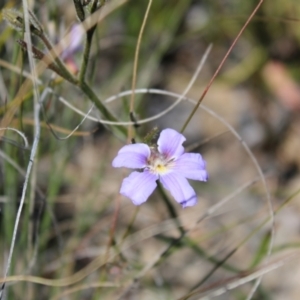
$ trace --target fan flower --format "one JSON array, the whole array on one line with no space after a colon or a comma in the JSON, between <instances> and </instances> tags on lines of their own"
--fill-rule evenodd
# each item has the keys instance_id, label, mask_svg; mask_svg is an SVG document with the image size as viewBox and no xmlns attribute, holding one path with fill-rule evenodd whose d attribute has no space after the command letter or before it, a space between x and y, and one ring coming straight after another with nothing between
<instances>
[{"instance_id":1,"label":"fan flower","mask_svg":"<svg viewBox=\"0 0 300 300\"><path fill-rule=\"evenodd\" d=\"M135 205L139 205L145 202L155 189L157 185L156 181L159 180L165 189L169 191L176 201L184 207L192 206L197 203L197 197L195 192L189 183L187 179L203 181L207 181L208 175L206 168L206 164L201 155L197 153L184 153L184 148L181 144L186 140L183 135L172 129L164 129L161 133L157 142L157 147L150 147L144 143L139 143L127 145L121 148L112 163L112 167L124 167L138 170L131 173L128 177L123 180L120 191L121 194L131 199Z\"/></svg>"}]
</instances>

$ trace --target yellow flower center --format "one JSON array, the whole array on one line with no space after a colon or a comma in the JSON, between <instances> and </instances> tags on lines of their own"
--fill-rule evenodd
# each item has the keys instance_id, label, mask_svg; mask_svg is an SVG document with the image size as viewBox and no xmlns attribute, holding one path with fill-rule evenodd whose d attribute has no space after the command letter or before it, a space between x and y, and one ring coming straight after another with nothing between
<instances>
[{"instance_id":1,"label":"yellow flower center","mask_svg":"<svg viewBox=\"0 0 300 300\"><path fill-rule=\"evenodd\" d=\"M167 171L167 167L165 165L158 163L160 164L158 164L154 167L157 173L161 174L166 172Z\"/></svg>"},{"instance_id":2,"label":"yellow flower center","mask_svg":"<svg viewBox=\"0 0 300 300\"><path fill-rule=\"evenodd\" d=\"M157 175L162 175L167 173L170 172L173 166L173 160L169 160L167 159L162 155L156 151L152 151L152 155L150 157L148 161L148 167L151 172Z\"/></svg>"}]
</instances>

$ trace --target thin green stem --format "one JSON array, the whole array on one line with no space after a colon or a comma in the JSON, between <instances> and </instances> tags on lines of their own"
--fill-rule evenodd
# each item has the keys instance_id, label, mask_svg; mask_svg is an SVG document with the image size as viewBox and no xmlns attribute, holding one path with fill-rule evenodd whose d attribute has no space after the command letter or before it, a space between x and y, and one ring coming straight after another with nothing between
<instances>
[{"instance_id":1,"label":"thin green stem","mask_svg":"<svg viewBox=\"0 0 300 300\"><path fill-rule=\"evenodd\" d=\"M79 82L82 83L84 82L85 78L85 76L89 60L91 47L93 37L97 24L96 22L96 24L89 28L86 32L86 39L84 49L83 58L82 56L82 61L79 73ZM98 8L98 1L94 1L92 4L92 6L90 12L92 15Z\"/></svg>"},{"instance_id":2,"label":"thin green stem","mask_svg":"<svg viewBox=\"0 0 300 300\"><path fill-rule=\"evenodd\" d=\"M159 181L158 184L158 188L159 192L162 197L163 200L168 210L171 217L173 218L174 222L178 228L178 231L179 229L181 235L184 235L185 233L185 231L179 219L176 211L174 207L170 201L164 190L161 185Z\"/></svg>"},{"instance_id":3,"label":"thin green stem","mask_svg":"<svg viewBox=\"0 0 300 300\"><path fill-rule=\"evenodd\" d=\"M96 27L96 25L95 25L87 31L86 36L86 41L85 43L83 56L80 69L79 76L79 82L82 83L84 82L89 59L90 55L91 46L93 35L95 31Z\"/></svg>"},{"instance_id":4,"label":"thin green stem","mask_svg":"<svg viewBox=\"0 0 300 300\"><path fill-rule=\"evenodd\" d=\"M211 86L227 59L229 55L238 41L244 31L245 30L252 19L263 2L265 0L260 0L251 14L248 18L244 25L241 29L231 45L226 53L223 58L217 69L213 75L199 99L197 103L187 119L182 127L180 132L183 133L194 115L198 109L203 100Z\"/></svg>"},{"instance_id":5,"label":"thin green stem","mask_svg":"<svg viewBox=\"0 0 300 300\"><path fill-rule=\"evenodd\" d=\"M85 81L79 83L79 86L83 92L95 105L106 119L111 121L118 122L117 118L113 115L101 101L97 96L95 93ZM126 137L127 133L126 128L123 126L116 126L117 131L124 137Z\"/></svg>"},{"instance_id":6,"label":"thin green stem","mask_svg":"<svg viewBox=\"0 0 300 300\"><path fill-rule=\"evenodd\" d=\"M71 74L56 52L54 47L51 42L45 34L44 33L40 36L39 36L49 51L49 53L59 68L62 76L67 80L72 83L77 83L77 79Z\"/></svg>"}]
</instances>

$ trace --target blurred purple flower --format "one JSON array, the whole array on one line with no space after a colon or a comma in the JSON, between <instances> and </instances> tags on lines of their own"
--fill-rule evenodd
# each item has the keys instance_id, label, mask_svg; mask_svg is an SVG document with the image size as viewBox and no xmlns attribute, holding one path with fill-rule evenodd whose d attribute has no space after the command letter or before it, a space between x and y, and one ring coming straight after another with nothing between
<instances>
[{"instance_id":1,"label":"blurred purple flower","mask_svg":"<svg viewBox=\"0 0 300 300\"><path fill-rule=\"evenodd\" d=\"M197 201L197 197L195 192L188 182L186 178L196 180L207 181L208 175L205 162L200 154L192 153L185 153L182 144L186 139L183 135L172 129L164 129L161 133L157 143L157 147L149 147L147 144L141 143L132 144L122 147L115 158L112 163L113 167L125 167L134 169L138 169L124 179L120 191L121 194L131 199L135 205L139 205L145 202L157 186L156 180L160 180L165 189L170 192L177 202L181 204L183 208L195 205Z\"/></svg>"},{"instance_id":2,"label":"blurred purple flower","mask_svg":"<svg viewBox=\"0 0 300 300\"><path fill-rule=\"evenodd\" d=\"M61 58L65 61L68 66L73 73L77 73L78 71L78 67L74 58L75 53L82 50L83 45L82 43L83 37L84 39L85 32L81 24L74 24L71 28L68 37L64 43L64 49L61 54Z\"/></svg>"},{"instance_id":3,"label":"blurred purple flower","mask_svg":"<svg viewBox=\"0 0 300 300\"><path fill-rule=\"evenodd\" d=\"M78 51L82 49L82 42L85 32L81 24L73 24L71 28L69 33L68 38L64 44L64 49L61 55L61 56L64 60L72 56Z\"/></svg>"}]
</instances>

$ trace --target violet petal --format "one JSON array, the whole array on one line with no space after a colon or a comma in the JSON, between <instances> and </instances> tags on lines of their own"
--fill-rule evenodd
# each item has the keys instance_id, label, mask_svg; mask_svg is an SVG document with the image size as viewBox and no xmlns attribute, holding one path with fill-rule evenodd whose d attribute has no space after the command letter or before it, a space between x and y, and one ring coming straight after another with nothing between
<instances>
[{"instance_id":1,"label":"violet petal","mask_svg":"<svg viewBox=\"0 0 300 300\"><path fill-rule=\"evenodd\" d=\"M174 163L174 167L173 168L174 172L178 172L183 176L189 179L204 181L207 181L208 177L208 174L206 170L206 163L203 159L201 155L196 153L185 153L179 157Z\"/></svg>"},{"instance_id":2,"label":"violet petal","mask_svg":"<svg viewBox=\"0 0 300 300\"><path fill-rule=\"evenodd\" d=\"M136 169L142 168L146 167L147 163L147 160L150 155L151 152L149 146L145 144L141 143L137 143L135 144L131 144L123 146L119 151L117 155L113 161L112 164L113 167L124 167Z\"/></svg>"},{"instance_id":3,"label":"violet petal","mask_svg":"<svg viewBox=\"0 0 300 300\"><path fill-rule=\"evenodd\" d=\"M174 172L172 172L164 175L160 177L160 180L162 184L171 194L177 202L181 204L183 208L188 206L192 206L196 204L197 202L197 198L196 194L194 190L188 182L186 178L185 178L181 175Z\"/></svg>"},{"instance_id":4,"label":"violet petal","mask_svg":"<svg viewBox=\"0 0 300 300\"><path fill-rule=\"evenodd\" d=\"M61 55L61 56L63 59L67 59L68 57L73 55L76 51L80 50L83 46L83 42L82 41L85 35L85 31L82 25L80 24L76 24L72 26L68 36L69 36L69 38L66 42L67 45L66 46Z\"/></svg>"},{"instance_id":5,"label":"violet petal","mask_svg":"<svg viewBox=\"0 0 300 300\"><path fill-rule=\"evenodd\" d=\"M131 199L134 205L139 205L145 202L157 186L156 181L158 178L157 176L147 171L143 171L145 172L132 172L128 177L123 180L122 185L120 191L121 194Z\"/></svg>"},{"instance_id":6,"label":"violet petal","mask_svg":"<svg viewBox=\"0 0 300 300\"><path fill-rule=\"evenodd\" d=\"M184 148L181 144L186 140L184 136L176 131L172 129L164 129L161 133L157 143L158 145L158 149L160 153L165 155L169 158L177 158L182 154L184 153Z\"/></svg>"}]
</instances>

